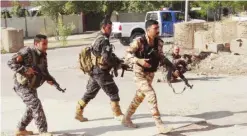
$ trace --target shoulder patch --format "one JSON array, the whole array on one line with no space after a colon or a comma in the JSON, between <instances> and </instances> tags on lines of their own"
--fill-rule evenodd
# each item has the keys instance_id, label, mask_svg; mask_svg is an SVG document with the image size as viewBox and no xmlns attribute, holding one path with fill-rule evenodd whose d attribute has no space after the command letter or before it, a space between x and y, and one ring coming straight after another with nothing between
<instances>
[{"instance_id":1,"label":"shoulder patch","mask_svg":"<svg viewBox=\"0 0 247 136\"><path fill-rule=\"evenodd\" d=\"M19 54L26 54L30 52L31 51L30 47L26 46L26 47L21 48L18 53Z\"/></svg>"}]
</instances>

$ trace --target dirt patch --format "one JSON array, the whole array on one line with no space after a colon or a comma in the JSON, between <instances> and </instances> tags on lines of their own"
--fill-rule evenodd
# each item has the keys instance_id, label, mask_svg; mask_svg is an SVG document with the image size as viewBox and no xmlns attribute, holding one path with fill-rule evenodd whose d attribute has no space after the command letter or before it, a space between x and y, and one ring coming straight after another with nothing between
<instances>
[{"instance_id":1,"label":"dirt patch","mask_svg":"<svg viewBox=\"0 0 247 136\"><path fill-rule=\"evenodd\" d=\"M213 54L213 53L203 60L201 60L198 64L193 67L192 66L192 71L197 73L206 74L218 74L237 75L247 75L247 55L235 55L232 53L223 53Z\"/></svg>"}]
</instances>

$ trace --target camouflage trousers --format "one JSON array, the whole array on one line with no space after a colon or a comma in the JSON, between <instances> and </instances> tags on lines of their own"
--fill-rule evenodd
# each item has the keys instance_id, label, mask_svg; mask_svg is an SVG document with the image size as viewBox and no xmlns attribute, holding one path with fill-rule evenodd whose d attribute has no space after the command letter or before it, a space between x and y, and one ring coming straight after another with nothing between
<instances>
[{"instance_id":1,"label":"camouflage trousers","mask_svg":"<svg viewBox=\"0 0 247 136\"><path fill-rule=\"evenodd\" d=\"M147 97L148 103L152 116L156 119L160 119L160 113L158 109L157 98L156 99L156 94L152 86L152 82L154 77L154 73L144 72L146 73L135 73L135 81L138 87L138 89L136 92L136 94L131 103L126 114L129 114L126 116L131 116L136 110L140 104L141 104L145 97Z\"/></svg>"},{"instance_id":2,"label":"camouflage trousers","mask_svg":"<svg viewBox=\"0 0 247 136\"><path fill-rule=\"evenodd\" d=\"M19 130L25 130L26 128L34 118L35 124L40 132L47 132L47 123L46 118L40 99L38 98L37 91L36 89L31 89L19 84L15 80L15 84L14 89L17 94L22 100L25 104L26 106L26 110L23 116L17 126Z\"/></svg>"},{"instance_id":3,"label":"camouflage trousers","mask_svg":"<svg viewBox=\"0 0 247 136\"><path fill-rule=\"evenodd\" d=\"M92 75L89 79L87 84L86 91L82 99L83 101L87 103L91 100L95 98L101 88L102 88L103 91L109 96L111 101L116 101L114 102L120 101L119 92L119 90L113 79L112 74L111 76L109 72L104 72L106 73L96 74Z\"/></svg>"}]
</instances>

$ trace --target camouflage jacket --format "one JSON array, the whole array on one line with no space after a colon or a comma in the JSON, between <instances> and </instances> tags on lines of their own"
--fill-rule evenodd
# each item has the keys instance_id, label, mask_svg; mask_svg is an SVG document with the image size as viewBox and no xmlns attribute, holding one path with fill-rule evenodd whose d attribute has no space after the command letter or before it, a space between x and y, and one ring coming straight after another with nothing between
<instances>
[{"instance_id":1,"label":"camouflage jacket","mask_svg":"<svg viewBox=\"0 0 247 136\"><path fill-rule=\"evenodd\" d=\"M97 62L99 63L103 66L99 68L95 68L98 69L95 71L101 72L102 68L105 69L109 70L113 67L117 65L116 57L114 53L113 52L113 45L110 44L109 37L105 36L101 31L92 45L92 52L96 57L100 57L99 61Z\"/></svg>"},{"instance_id":2,"label":"camouflage jacket","mask_svg":"<svg viewBox=\"0 0 247 136\"><path fill-rule=\"evenodd\" d=\"M138 38L132 42L126 52L127 52L126 57L125 55L125 60L130 62L130 63L134 64L133 69L134 72L141 73L139 72L144 73L143 68L138 65L137 66L137 62L138 58L135 55L135 53L139 51L143 51L144 49L144 45L142 41L141 42L141 38ZM164 63L165 55L164 57L163 48L163 42L160 38L158 41L158 53L160 60L160 64L163 65ZM148 43L149 45L151 44L152 46L151 39L149 39L147 35L145 35Z\"/></svg>"},{"instance_id":3,"label":"camouflage jacket","mask_svg":"<svg viewBox=\"0 0 247 136\"><path fill-rule=\"evenodd\" d=\"M19 73L24 76L29 67L35 67L39 68L40 72L42 72L42 75L45 75L45 80L49 80L51 81L54 79L50 74L48 71L47 55L46 53L42 53L37 49L34 46L30 47L25 47L21 49L11 57L11 58L7 63L7 64L10 68L12 70L17 73ZM31 78L33 77L28 77ZM36 56L33 56L34 55Z\"/></svg>"}]
</instances>

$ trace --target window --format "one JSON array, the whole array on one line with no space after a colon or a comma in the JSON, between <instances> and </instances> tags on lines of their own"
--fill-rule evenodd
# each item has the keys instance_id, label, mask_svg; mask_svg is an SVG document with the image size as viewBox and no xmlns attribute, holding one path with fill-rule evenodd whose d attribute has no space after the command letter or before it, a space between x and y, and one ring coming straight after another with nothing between
<instances>
[{"instance_id":1,"label":"window","mask_svg":"<svg viewBox=\"0 0 247 136\"><path fill-rule=\"evenodd\" d=\"M184 21L185 19L184 18L184 14L179 12L177 12L176 14L175 12L176 21Z\"/></svg>"},{"instance_id":2,"label":"window","mask_svg":"<svg viewBox=\"0 0 247 136\"><path fill-rule=\"evenodd\" d=\"M146 19L147 20L158 20L158 18L157 13L148 13Z\"/></svg>"},{"instance_id":3,"label":"window","mask_svg":"<svg viewBox=\"0 0 247 136\"><path fill-rule=\"evenodd\" d=\"M162 14L162 20L165 21L172 21L172 18L171 13L165 12L163 13Z\"/></svg>"}]
</instances>

